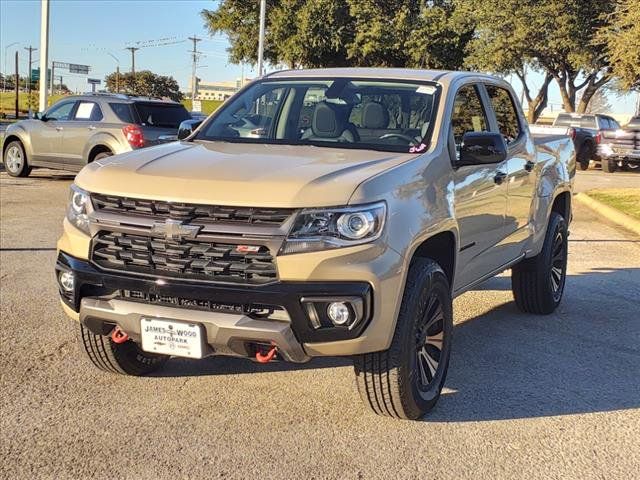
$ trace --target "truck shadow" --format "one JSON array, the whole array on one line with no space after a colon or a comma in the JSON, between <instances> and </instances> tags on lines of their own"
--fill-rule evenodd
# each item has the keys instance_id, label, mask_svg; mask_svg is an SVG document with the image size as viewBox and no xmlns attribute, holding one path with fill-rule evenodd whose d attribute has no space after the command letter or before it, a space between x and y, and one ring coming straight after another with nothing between
<instances>
[{"instance_id":1,"label":"truck shadow","mask_svg":"<svg viewBox=\"0 0 640 480\"><path fill-rule=\"evenodd\" d=\"M522 314L512 301L499 305L487 312L461 321L462 312L456 316L453 351L445 390L436 408L422 420L429 422L457 422L514 419L612 411L640 407L640 313L637 303L637 293L640 289L640 269L594 269L583 274L569 276L563 302L554 314L547 316ZM215 357L197 361L172 359L156 377L251 374L344 367L352 367L350 358L317 358L306 364L274 362L262 366L245 359ZM506 276L492 279L470 295L510 290L510 278Z\"/></svg>"},{"instance_id":2,"label":"truck shadow","mask_svg":"<svg viewBox=\"0 0 640 480\"><path fill-rule=\"evenodd\" d=\"M640 309L637 303L637 293L640 289L640 268L594 269L584 274L568 276L564 301L554 314L547 316L526 315L520 312L513 302L504 303L484 314L456 324L452 357L445 391L433 412L423 419L428 422L486 421L613 411L640 407ZM498 277L484 284L482 290L510 290L510 277Z\"/></svg>"}]
</instances>

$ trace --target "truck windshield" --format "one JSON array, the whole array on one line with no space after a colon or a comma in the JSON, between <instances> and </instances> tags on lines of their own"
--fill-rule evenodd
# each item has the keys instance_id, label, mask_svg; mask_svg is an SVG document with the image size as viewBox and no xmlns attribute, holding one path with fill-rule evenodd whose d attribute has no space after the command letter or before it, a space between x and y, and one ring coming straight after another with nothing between
<instances>
[{"instance_id":1,"label":"truck windshield","mask_svg":"<svg viewBox=\"0 0 640 480\"><path fill-rule=\"evenodd\" d=\"M416 83L394 80L363 80L344 78L294 80L264 80L255 82L225 105L209 119L197 135L196 140L243 142L353 148L405 152L419 152L427 149L437 100L438 89L436 83Z\"/></svg>"}]
</instances>

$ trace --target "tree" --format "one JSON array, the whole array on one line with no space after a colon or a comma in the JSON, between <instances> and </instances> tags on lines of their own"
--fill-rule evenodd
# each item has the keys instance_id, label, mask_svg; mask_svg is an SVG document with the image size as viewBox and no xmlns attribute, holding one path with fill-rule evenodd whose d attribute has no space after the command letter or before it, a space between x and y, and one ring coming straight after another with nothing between
<instances>
[{"instance_id":1,"label":"tree","mask_svg":"<svg viewBox=\"0 0 640 480\"><path fill-rule=\"evenodd\" d=\"M593 39L601 29L607 25L607 14L613 10L614 0L461 0L476 19L476 36L470 45L468 63L501 73L515 73L524 83L524 92L530 106L530 120L538 117L546 105L548 85L553 78L558 84L565 110L583 112L592 96L612 78L606 53L603 45L594 45ZM545 74L543 83L536 96L531 95L525 73L526 67L541 71ZM576 103L577 93L583 89L580 101Z\"/></svg>"},{"instance_id":2,"label":"tree","mask_svg":"<svg viewBox=\"0 0 640 480\"><path fill-rule=\"evenodd\" d=\"M620 0L617 5L616 9L609 19L608 25L600 31L594 43L603 46L608 54L613 74L616 78L616 87L621 90L635 90L640 92L640 0Z\"/></svg>"},{"instance_id":3,"label":"tree","mask_svg":"<svg viewBox=\"0 0 640 480\"><path fill-rule=\"evenodd\" d=\"M119 91L125 93L136 95L163 98L168 98L175 101L179 101L184 97L180 91L178 82L171 76L164 76L155 74L147 70L136 72L135 76L130 72L120 73L119 78ZM116 84L116 72L113 72L105 78L106 87L110 92L114 92L118 91Z\"/></svg>"},{"instance_id":4,"label":"tree","mask_svg":"<svg viewBox=\"0 0 640 480\"><path fill-rule=\"evenodd\" d=\"M264 58L273 65L284 63L291 67L382 66L434 68L459 68L462 64L466 45L474 31L464 17L456 15L456 4L454 0L417 1L413 0L271 0L267 11ZM259 2L243 0L222 0L215 10L203 10L202 15L206 26L212 34L225 33L230 41L229 55L233 63L247 62L255 64L257 60Z\"/></svg>"},{"instance_id":5,"label":"tree","mask_svg":"<svg viewBox=\"0 0 640 480\"><path fill-rule=\"evenodd\" d=\"M584 113L595 114L607 114L611 112L612 108L609 102L607 97L604 92L603 89L599 89L591 98Z\"/></svg>"}]
</instances>

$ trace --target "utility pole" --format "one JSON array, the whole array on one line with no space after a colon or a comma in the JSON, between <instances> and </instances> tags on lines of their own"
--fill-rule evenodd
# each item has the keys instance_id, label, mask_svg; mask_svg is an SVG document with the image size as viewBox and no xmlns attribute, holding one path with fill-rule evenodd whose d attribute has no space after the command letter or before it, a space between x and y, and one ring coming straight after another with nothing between
<instances>
[{"instance_id":1,"label":"utility pole","mask_svg":"<svg viewBox=\"0 0 640 480\"><path fill-rule=\"evenodd\" d=\"M55 80L54 81L55 71L55 61L52 61L51 68L51 77L50 82L51 92L51 96L55 95L54 94Z\"/></svg>"},{"instance_id":2,"label":"utility pole","mask_svg":"<svg viewBox=\"0 0 640 480\"><path fill-rule=\"evenodd\" d=\"M127 47L126 50L130 50L132 59L131 66L131 72L134 79L135 81L135 52L141 48L138 47Z\"/></svg>"},{"instance_id":3,"label":"utility pole","mask_svg":"<svg viewBox=\"0 0 640 480\"><path fill-rule=\"evenodd\" d=\"M32 77L31 73L32 69L32 52L36 50L37 50L37 48L30 46L28 47L23 47L29 52L28 63L29 67L28 68L28 92L29 96L31 94L32 84Z\"/></svg>"},{"instance_id":4,"label":"utility pole","mask_svg":"<svg viewBox=\"0 0 640 480\"><path fill-rule=\"evenodd\" d=\"M191 93L191 97L192 101L196 99L197 91L197 81L196 74L198 54L197 49L197 43L202 40L195 36L187 38L193 42L192 59L192 66Z\"/></svg>"},{"instance_id":5,"label":"utility pole","mask_svg":"<svg viewBox=\"0 0 640 480\"><path fill-rule=\"evenodd\" d=\"M31 97L32 85L32 52L38 49L31 46L27 47L23 47L29 52L28 63L28 72L27 77L28 79L27 83L28 101L28 115L31 119L32 111Z\"/></svg>"},{"instance_id":6,"label":"utility pole","mask_svg":"<svg viewBox=\"0 0 640 480\"><path fill-rule=\"evenodd\" d=\"M266 0L260 0L260 16L259 35L258 58L258 76L260 77L263 75L264 52L265 22L266 24Z\"/></svg>"},{"instance_id":7,"label":"utility pole","mask_svg":"<svg viewBox=\"0 0 640 480\"><path fill-rule=\"evenodd\" d=\"M16 51L15 54L15 116L16 120L18 119L19 99L19 70L18 51Z\"/></svg>"},{"instance_id":8,"label":"utility pole","mask_svg":"<svg viewBox=\"0 0 640 480\"><path fill-rule=\"evenodd\" d=\"M41 19L40 42L40 60L39 101L39 111L43 112L47 107L47 78L48 56L49 21L49 0L41 0Z\"/></svg>"}]
</instances>

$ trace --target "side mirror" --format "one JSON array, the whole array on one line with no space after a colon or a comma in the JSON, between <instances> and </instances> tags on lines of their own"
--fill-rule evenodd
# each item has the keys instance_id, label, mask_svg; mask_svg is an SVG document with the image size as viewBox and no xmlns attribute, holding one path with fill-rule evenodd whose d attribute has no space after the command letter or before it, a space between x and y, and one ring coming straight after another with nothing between
<instances>
[{"instance_id":1,"label":"side mirror","mask_svg":"<svg viewBox=\"0 0 640 480\"><path fill-rule=\"evenodd\" d=\"M469 132L464 134L460 150L460 157L456 165L460 166L499 163L507 159L507 146L504 138L500 133L488 132Z\"/></svg>"},{"instance_id":2,"label":"side mirror","mask_svg":"<svg viewBox=\"0 0 640 480\"><path fill-rule=\"evenodd\" d=\"M201 124L204 120L190 119L184 121L180 123L177 136L178 140L182 140L190 136Z\"/></svg>"}]
</instances>

